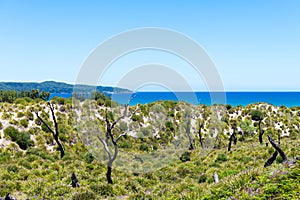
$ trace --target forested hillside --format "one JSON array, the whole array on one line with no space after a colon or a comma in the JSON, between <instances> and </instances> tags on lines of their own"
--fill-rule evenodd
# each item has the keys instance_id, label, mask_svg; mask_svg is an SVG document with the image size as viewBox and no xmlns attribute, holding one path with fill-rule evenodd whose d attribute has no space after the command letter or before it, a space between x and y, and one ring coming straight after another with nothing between
<instances>
[{"instance_id":1,"label":"forested hillside","mask_svg":"<svg viewBox=\"0 0 300 200\"><path fill-rule=\"evenodd\" d=\"M43 91L51 93L72 93L73 91L74 85L70 84L52 81L46 81L41 83L31 82L0 82L0 90L6 90L25 91L29 91L34 89L36 90ZM127 92L130 90L120 88L100 86L97 86L96 90L100 92ZM94 89L94 86L82 85L78 85L75 87L80 88L85 88L86 90L90 90Z\"/></svg>"}]
</instances>

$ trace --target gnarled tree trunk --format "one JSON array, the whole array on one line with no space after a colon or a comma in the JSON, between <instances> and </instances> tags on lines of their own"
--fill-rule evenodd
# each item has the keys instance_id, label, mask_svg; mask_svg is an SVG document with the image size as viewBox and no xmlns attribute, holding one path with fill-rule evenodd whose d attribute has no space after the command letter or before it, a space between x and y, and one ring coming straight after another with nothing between
<instances>
[{"instance_id":1,"label":"gnarled tree trunk","mask_svg":"<svg viewBox=\"0 0 300 200\"><path fill-rule=\"evenodd\" d=\"M259 128L259 141L261 145L263 142L263 137L262 139L264 132L262 129L261 125L262 119L260 119L258 124Z\"/></svg>"},{"instance_id":2,"label":"gnarled tree trunk","mask_svg":"<svg viewBox=\"0 0 300 200\"><path fill-rule=\"evenodd\" d=\"M108 118L108 115L106 111L106 115L105 119L106 123L106 127L105 140L103 140L100 136L100 135L97 136L101 143L102 143L105 150L107 154L109 159L107 165L106 179L108 184L113 184L112 175L112 165L113 163L116 159L118 155L118 145L117 143L119 139L127 134L126 132L122 134L121 134L116 138L114 137L113 132L112 132L115 127L116 124L127 115L127 111L128 105L125 105L125 107L124 114L118 118L118 119L111 123ZM110 142L113 144L114 148L113 156L108 146L108 143ZM137 109L131 114L130 119L131 117L138 109Z\"/></svg>"}]
</instances>

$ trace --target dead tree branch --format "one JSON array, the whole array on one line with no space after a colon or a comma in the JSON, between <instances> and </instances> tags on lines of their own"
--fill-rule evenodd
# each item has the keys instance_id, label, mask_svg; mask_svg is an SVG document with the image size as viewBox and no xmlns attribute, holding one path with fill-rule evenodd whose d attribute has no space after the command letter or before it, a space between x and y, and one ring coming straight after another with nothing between
<instances>
[{"instance_id":1,"label":"dead tree branch","mask_svg":"<svg viewBox=\"0 0 300 200\"><path fill-rule=\"evenodd\" d=\"M58 124L55 116L54 107L52 103L51 105L49 101L48 104L48 105L50 109L52 116L52 121L53 119L55 129L54 130L39 116L38 112L34 111L38 119L45 125L47 129L51 132L54 139L59 148L60 152L60 157L63 158L65 154L65 151L63 146L59 139L59 133Z\"/></svg>"}]
</instances>

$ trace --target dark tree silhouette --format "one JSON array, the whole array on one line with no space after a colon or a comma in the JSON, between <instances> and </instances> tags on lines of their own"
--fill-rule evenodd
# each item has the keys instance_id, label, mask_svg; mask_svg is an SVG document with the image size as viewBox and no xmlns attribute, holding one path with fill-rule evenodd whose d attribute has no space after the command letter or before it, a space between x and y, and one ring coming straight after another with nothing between
<instances>
[{"instance_id":1,"label":"dark tree silhouette","mask_svg":"<svg viewBox=\"0 0 300 200\"><path fill-rule=\"evenodd\" d=\"M229 152L231 149L231 147L233 141L236 146L237 140L236 133L236 129L234 129L232 134L231 135L229 139L228 150Z\"/></svg>"},{"instance_id":2,"label":"dark tree silhouette","mask_svg":"<svg viewBox=\"0 0 300 200\"><path fill-rule=\"evenodd\" d=\"M198 131L199 141L201 145L201 148L204 149L205 148L204 145L202 136L201 132L204 126L204 123L200 121L199 123L199 127Z\"/></svg>"},{"instance_id":3,"label":"dark tree silhouette","mask_svg":"<svg viewBox=\"0 0 300 200\"><path fill-rule=\"evenodd\" d=\"M263 138L262 138L264 133L263 129L262 131L261 123L263 119L263 117L264 117L262 112L259 110L254 110L251 112L251 116L252 120L257 121L258 121L259 133L259 141L261 145L263 142Z\"/></svg>"},{"instance_id":4,"label":"dark tree silhouette","mask_svg":"<svg viewBox=\"0 0 300 200\"><path fill-rule=\"evenodd\" d=\"M34 111L37 117L47 128L52 134L53 137L55 141L59 148L60 152L60 157L63 158L65 154L65 151L63 146L59 139L59 135L58 124L55 116L54 109L54 105L49 102L48 101L48 105L50 109L52 116L52 121L53 119L55 129L54 130L39 116L38 112Z\"/></svg>"},{"instance_id":5,"label":"dark tree silhouette","mask_svg":"<svg viewBox=\"0 0 300 200\"><path fill-rule=\"evenodd\" d=\"M283 150L278 146L270 135L268 135L268 139L271 144L273 147L279 154L282 158L284 162L287 161L287 157Z\"/></svg>"},{"instance_id":6,"label":"dark tree silhouette","mask_svg":"<svg viewBox=\"0 0 300 200\"><path fill-rule=\"evenodd\" d=\"M273 165L271 164L275 161L278 154L278 153L275 149L275 151L272 155L266 162L264 165L264 167L269 167L267 166Z\"/></svg>"},{"instance_id":7,"label":"dark tree silhouette","mask_svg":"<svg viewBox=\"0 0 300 200\"><path fill-rule=\"evenodd\" d=\"M113 163L116 159L118 155L118 145L117 143L121 137L125 136L128 133L126 132L118 135L118 137L115 137L113 133L113 130L117 124L120 120L126 117L128 117L127 114L128 105L126 103L125 107L124 114L122 115L116 120L112 122L109 119L107 111L106 112L105 116L106 128L105 139L101 138L99 134L97 137L103 145L104 149L106 152L108 156L107 170L106 177L107 181L109 184L113 184L113 181L111 176L112 172L112 165ZM114 151L112 154L108 146L109 142L113 143ZM137 109L131 114L130 119L132 116L138 109Z\"/></svg>"},{"instance_id":8,"label":"dark tree silhouette","mask_svg":"<svg viewBox=\"0 0 300 200\"><path fill-rule=\"evenodd\" d=\"M7 193L7 195L6 196L2 198L1 196L0 199L1 200L14 200L16 199L9 194L11 193Z\"/></svg>"},{"instance_id":9,"label":"dark tree silhouette","mask_svg":"<svg viewBox=\"0 0 300 200\"><path fill-rule=\"evenodd\" d=\"M72 180L71 184L73 188L80 187L80 184L74 172L73 172L71 176L71 180Z\"/></svg>"},{"instance_id":10,"label":"dark tree silhouette","mask_svg":"<svg viewBox=\"0 0 300 200\"><path fill-rule=\"evenodd\" d=\"M287 158L285 154L281 148L280 149L279 144L278 146L270 135L268 135L268 139L271 144L275 150L275 151L272 155L266 162L264 166L264 167L268 167L268 166L272 165L272 164L275 160L278 154L278 152L284 161L285 162L287 162Z\"/></svg>"}]
</instances>

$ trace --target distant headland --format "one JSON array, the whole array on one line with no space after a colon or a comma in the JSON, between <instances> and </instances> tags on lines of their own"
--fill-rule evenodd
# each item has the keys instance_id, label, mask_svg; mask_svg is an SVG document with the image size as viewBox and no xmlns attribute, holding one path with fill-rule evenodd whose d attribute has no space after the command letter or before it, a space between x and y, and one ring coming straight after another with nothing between
<instances>
[{"instance_id":1,"label":"distant headland","mask_svg":"<svg viewBox=\"0 0 300 200\"><path fill-rule=\"evenodd\" d=\"M49 81L39 83L37 82L0 82L0 90L6 90L25 91L29 91L33 89L37 89L41 91L45 91L51 93L67 93L69 94L73 92L73 89L75 85L61 82ZM107 93L113 93L111 92L118 93L123 93L130 92L130 90L122 88L117 87L105 86L101 86L81 85L76 85L77 87L79 86L82 88L86 88L87 90L96 88L97 91Z\"/></svg>"}]
</instances>

